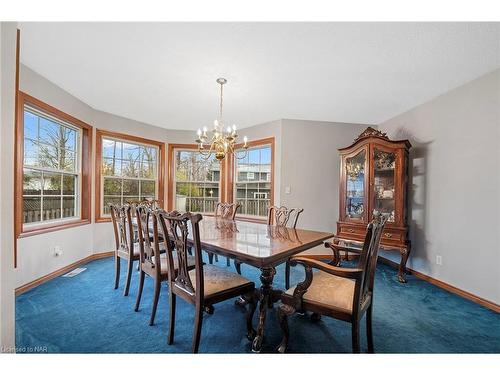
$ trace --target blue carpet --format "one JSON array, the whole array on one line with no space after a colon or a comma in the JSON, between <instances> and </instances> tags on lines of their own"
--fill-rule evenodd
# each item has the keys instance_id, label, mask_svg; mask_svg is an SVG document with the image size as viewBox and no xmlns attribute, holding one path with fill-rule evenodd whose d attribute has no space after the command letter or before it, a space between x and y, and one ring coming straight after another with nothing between
<instances>
[{"instance_id":1,"label":"blue carpet","mask_svg":"<svg viewBox=\"0 0 500 375\"><path fill-rule=\"evenodd\" d=\"M52 353L190 353L194 312L193 307L178 298L175 343L169 347L166 342L168 326L168 287L163 285L155 326L148 326L152 299L152 280L146 277L140 312L133 311L137 289L138 274L134 273L129 296L123 298L124 271L118 289L114 291L114 258L107 258L88 263L86 271L73 278L59 277L23 294L16 299L16 345L20 351L37 347ZM379 264L376 277L373 327L376 353L500 353L500 314L496 313L409 275L407 285L396 282L396 270ZM350 324L325 317L319 322L312 322L307 316L294 316L289 320L291 333L289 352L302 353L348 353L352 350ZM216 305L214 315L204 315L200 349L200 353L251 353L250 343L245 337L245 311L231 300ZM276 309L269 310L263 352L272 352L282 338L276 317ZM259 270L242 264L243 274L259 283ZM274 284L281 289L284 285L284 268L279 266ZM303 279L303 269L299 266L292 269L292 282ZM364 322L361 328L362 351L367 350ZM225 258L220 258L218 265L225 266Z\"/></svg>"}]
</instances>

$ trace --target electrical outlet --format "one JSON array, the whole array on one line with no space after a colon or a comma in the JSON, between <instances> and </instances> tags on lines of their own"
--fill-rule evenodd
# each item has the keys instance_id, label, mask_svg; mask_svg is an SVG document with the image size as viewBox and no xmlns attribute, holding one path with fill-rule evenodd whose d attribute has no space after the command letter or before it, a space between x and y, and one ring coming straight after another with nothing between
<instances>
[{"instance_id":1,"label":"electrical outlet","mask_svg":"<svg viewBox=\"0 0 500 375\"><path fill-rule=\"evenodd\" d=\"M63 253L61 246L57 245L53 247L53 253L55 257L61 256Z\"/></svg>"},{"instance_id":2,"label":"electrical outlet","mask_svg":"<svg viewBox=\"0 0 500 375\"><path fill-rule=\"evenodd\" d=\"M441 255L437 255L436 258L436 264L438 265L442 265L442 257Z\"/></svg>"}]
</instances>

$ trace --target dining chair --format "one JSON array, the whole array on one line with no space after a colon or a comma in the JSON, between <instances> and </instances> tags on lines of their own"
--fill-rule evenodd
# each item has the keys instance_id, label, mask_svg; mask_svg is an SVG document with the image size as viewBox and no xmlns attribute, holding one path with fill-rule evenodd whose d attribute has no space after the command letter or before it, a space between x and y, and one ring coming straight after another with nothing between
<instances>
[{"instance_id":1,"label":"dining chair","mask_svg":"<svg viewBox=\"0 0 500 375\"><path fill-rule=\"evenodd\" d=\"M161 283L168 280L168 270L165 241L169 241L169 239L154 234L158 232L158 225L156 217L152 212L151 205L145 204L141 204L136 207L137 229L138 229L140 257L139 266L139 277L138 292L134 311L139 311L140 303L146 275L152 278L154 282L154 293L152 309L149 325L153 325L155 319L161 288ZM194 268L194 257L188 255L188 267ZM175 262L174 271L176 273L177 265ZM150 230L150 224L152 224L152 234Z\"/></svg>"},{"instance_id":2,"label":"dining chair","mask_svg":"<svg viewBox=\"0 0 500 375\"><path fill-rule=\"evenodd\" d=\"M168 344L172 344L174 339L176 304L176 297L178 296L195 307L195 317L192 344L192 352L197 354L199 347L203 317L203 311L213 312L213 304L233 298L244 293L249 302L249 308L246 319L247 327L247 338L252 340L255 334L252 324L252 319L255 311L257 298L254 283L243 277L226 269L212 265L203 264L199 230L199 222L203 219L200 214L185 213L181 215L177 213L170 214L162 210L155 211L164 238L171 238L173 241L166 241L168 262L169 306L170 314ZM190 270L189 266L187 249L190 230L191 232L191 242L195 260L195 268ZM171 272L176 268L175 255L178 261L178 272Z\"/></svg>"},{"instance_id":3,"label":"dining chair","mask_svg":"<svg viewBox=\"0 0 500 375\"><path fill-rule=\"evenodd\" d=\"M235 216L240 206L240 203L228 203L218 202L215 209L214 213L214 217L219 217L223 219L235 220ZM218 255L211 252L208 252L209 262L211 264L213 264L214 256L216 261L218 262ZM226 259L226 265L230 267L230 259L228 256Z\"/></svg>"},{"instance_id":4,"label":"dining chair","mask_svg":"<svg viewBox=\"0 0 500 375\"><path fill-rule=\"evenodd\" d=\"M128 296L130 286L133 264L134 261L138 261L140 257L139 244L135 239L132 221L132 205L128 204L121 205L109 204L115 239L115 282L114 289L117 289L119 285L121 259L125 260L127 264L127 272L124 292L124 296Z\"/></svg>"},{"instance_id":5,"label":"dining chair","mask_svg":"<svg viewBox=\"0 0 500 375\"><path fill-rule=\"evenodd\" d=\"M356 268L342 268L303 256L293 256L289 262L294 266L301 264L305 269L305 280L283 293L281 299L282 303L278 309L278 318L283 334L283 338L277 350L282 353L286 351L289 338L288 317L298 311L303 313L307 311L313 312L312 319L319 320L323 314L352 324L352 350L355 354L360 352L359 328L361 319L366 314L366 328L369 354L374 352L372 324L374 289L374 279L381 236L387 219L386 215L375 213L374 218L368 225L364 242ZM313 273L312 269L319 270Z\"/></svg>"}]
</instances>

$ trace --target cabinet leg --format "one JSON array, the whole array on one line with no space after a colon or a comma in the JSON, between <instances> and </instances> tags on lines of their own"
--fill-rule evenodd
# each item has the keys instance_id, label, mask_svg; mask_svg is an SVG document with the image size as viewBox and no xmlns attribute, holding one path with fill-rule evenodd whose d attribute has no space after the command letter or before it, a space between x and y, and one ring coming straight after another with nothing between
<instances>
[{"instance_id":1,"label":"cabinet leg","mask_svg":"<svg viewBox=\"0 0 500 375\"><path fill-rule=\"evenodd\" d=\"M400 251L401 257L401 259L398 272L398 281L402 283L406 283L407 282L406 277L406 264L411 250L411 246L408 244L406 248L402 248Z\"/></svg>"}]
</instances>

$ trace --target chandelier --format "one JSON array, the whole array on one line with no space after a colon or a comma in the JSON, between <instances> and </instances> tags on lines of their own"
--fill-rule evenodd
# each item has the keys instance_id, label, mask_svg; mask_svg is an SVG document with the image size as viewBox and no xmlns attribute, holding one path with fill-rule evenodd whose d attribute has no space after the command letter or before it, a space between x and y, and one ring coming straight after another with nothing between
<instances>
[{"instance_id":1,"label":"chandelier","mask_svg":"<svg viewBox=\"0 0 500 375\"><path fill-rule=\"evenodd\" d=\"M235 152L236 146L236 142L238 135L236 131L236 125L229 126L225 127L223 120L223 85L227 83L226 78L219 78L215 81L220 85L220 97L219 114L218 119L214 121L214 126L210 136L206 126L202 129L198 129L197 133L198 137L195 142L198 144L198 150L206 160L213 154L215 154L215 158L220 161L230 154L234 154L237 159L242 159L246 157L248 146L247 144L248 140L246 136L243 139L243 145L241 146L246 152L242 155L238 156L238 152Z\"/></svg>"}]
</instances>

